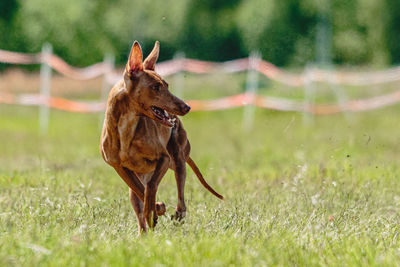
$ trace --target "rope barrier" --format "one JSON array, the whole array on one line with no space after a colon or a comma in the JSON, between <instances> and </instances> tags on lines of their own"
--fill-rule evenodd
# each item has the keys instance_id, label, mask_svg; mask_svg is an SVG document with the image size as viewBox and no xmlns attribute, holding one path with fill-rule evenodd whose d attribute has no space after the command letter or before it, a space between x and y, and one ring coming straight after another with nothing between
<instances>
[{"instance_id":1,"label":"rope barrier","mask_svg":"<svg viewBox=\"0 0 400 267\"><path fill-rule=\"evenodd\" d=\"M181 58L162 62L157 64L156 71L163 76L171 75L183 71L200 74L204 74L219 71L231 73L249 70L255 70L272 80L294 87L306 86L310 82L327 82L331 84L342 85L359 86L400 81L400 67L393 68L381 71L361 73L352 73L314 69L309 69L302 74L295 74L287 72L266 61L259 59L257 64L250 64L250 58L244 58L220 63ZM338 104L329 104L319 105L282 98L260 96L250 92L212 100L193 100L187 101L193 111L208 110L222 110L249 105L253 105L262 108L284 111L294 111L308 113L316 115L328 115L346 111L353 112L365 111L396 104L400 102L400 90L393 93L369 98L345 101ZM107 82L112 84L121 79L121 75L111 72L110 65L106 62L100 62L84 68L77 68L70 65L58 56L51 54L46 55L42 53L30 54L13 52L0 49L0 62L12 64L36 64L45 63L58 72L70 78L80 80L92 79L99 76L104 75ZM41 106L72 112L88 113L99 112L105 109L105 102L82 102L47 96L27 94L17 95L5 93L0 93L0 103Z\"/></svg>"},{"instance_id":2,"label":"rope barrier","mask_svg":"<svg viewBox=\"0 0 400 267\"><path fill-rule=\"evenodd\" d=\"M351 100L340 104L317 104L311 106L304 102L292 100L284 98L269 97L244 93L235 95L212 100L191 100L186 102L191 106L191 111L210 111L231 109L248 105L253 105L261 108L282 111L304 112L316 115L330 115L339 113L344 111L355 112L361 112L393 105L400 102L400 90L392 93L380 96L362 99ZM39 106L44 105L55 109L72 112L83 113L93 113L105 111L106 102L87 102L68 100L63 98L53 97L46 98L37 94L25 94L17 95L6 93L0 93L0 103L7 104L16 104L28 106Z\"/></svg>"},{"instance_id":3,"label":"rope barrier","mask_svg":"<svg viewBox=\"0 0 400 267\"><path fill-rule=\"evenodd\" d=\"M70 65L58 56L52 54L49 60L44 61L42 53L32 54L13 52L0 49L0 62L12 64L39 64L45 62L58 72L73 79L82 80L92 79L105 74L110 74L108 81L114 83L120 80L120 74L110 73L108 66L103 62L97 63L84 68L77 68ZM381 71L367 72L344 72L314 68L310 70L311 74L309 74L313 82L327 82L339 85L357 86L361 86L386 83L400 81L400 67L397 67ZM231 73L249 70L251 68L248 58L234 60L220 63L190 59L178 59L166 61L157 64L156 71L163 76L168 76L183 71L200 74L210 73L216 71L221 71L227 73ZM284 84L289 86L298 87L304 86L305 82L304 73L300 74L289 73L264 60L260 60L256 71L270 79Z\"/></svg>"}]
</instances>

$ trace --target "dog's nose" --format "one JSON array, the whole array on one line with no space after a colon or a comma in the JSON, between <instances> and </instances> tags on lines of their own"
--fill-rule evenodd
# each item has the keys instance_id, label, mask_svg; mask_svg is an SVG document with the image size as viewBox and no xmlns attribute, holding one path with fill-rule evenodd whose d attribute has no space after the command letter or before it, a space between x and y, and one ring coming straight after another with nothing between
<instances>
[{"instance_id":1,"label":"dog's nose","mask_svg":"<svg viewBox=\"0 0 400 267\"><path fill-rule=\"evenodd\" d=\"M181 105L181 109L184 114L188 113L190 111L191 107L184 103Z\"/></svg>"}]
</instances>

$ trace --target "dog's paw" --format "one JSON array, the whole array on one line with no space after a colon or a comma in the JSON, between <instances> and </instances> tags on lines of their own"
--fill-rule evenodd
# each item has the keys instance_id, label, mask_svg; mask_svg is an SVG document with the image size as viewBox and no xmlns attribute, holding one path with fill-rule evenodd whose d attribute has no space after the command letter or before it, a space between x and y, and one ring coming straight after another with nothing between
<instances>
[{"instance_id":1,"label":"dog's paw","mask_svg":"<svg viewBox=\"0 0 400 267\"><path fill-rule=\"evenodd\" d=\"M166 207L164 203L162 202L156 202L156 212L158 216L160 216L164 215L166 211Z\"/></svg>"},{"instance_id":2,"label":"dog's paw","mask_svg":"<svg viewBox=\"0 0 400 267\"><path fill-rule=\"evenodd\" d=\"M174 215L171 215L171 218L172 220L181 221L185 218L186 214L186 211L179 211L177 210Z\"/></svg>"}]
</instances>

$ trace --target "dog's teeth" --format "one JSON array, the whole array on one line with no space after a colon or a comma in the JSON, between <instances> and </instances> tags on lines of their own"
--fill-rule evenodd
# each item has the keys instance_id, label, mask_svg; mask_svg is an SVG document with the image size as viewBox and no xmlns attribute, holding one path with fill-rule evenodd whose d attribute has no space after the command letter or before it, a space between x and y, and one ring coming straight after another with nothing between
<instances>
[{"instance_id":1,"label":"dog's teeth","mask_svg":"<svg viewBox=\"0 0 400 267\"><path fill-rule=\"evenodd\" d=\"M164 114L167 118L169 115L166 110L162 110L164 111Z\"/></svg>"}]
</instances>

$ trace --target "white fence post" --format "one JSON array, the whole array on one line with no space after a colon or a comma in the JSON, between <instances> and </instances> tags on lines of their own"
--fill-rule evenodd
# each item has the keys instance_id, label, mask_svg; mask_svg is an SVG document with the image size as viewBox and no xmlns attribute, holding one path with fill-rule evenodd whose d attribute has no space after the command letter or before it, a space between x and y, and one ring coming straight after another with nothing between
<instances>
[{"instance_id":1,"label":"white fence post","mask_svg":"<svg viewBox=\"0 0 400 267\"><path fill-rule=\"evenodd\" d=\"M48 106L50 94L51 82L51 71L52 73L51 66L47 63L51 61L52 49L52 45L48 43L44 43L42 47L41 59L40 76L40 91L41 99L44 101L40 107L39 114L39 126L41 134L47 134L48 130L49 120L49 106Z\"/></svg>"},{"instance_id":2,"label":"white fence post","mask_svg":"<svg viewBox=\"0 0 400 267\"><path fill-rule=\"evenodd\" d=\"M105 71L104 69L102 88L100 99L101 102L105 103L107 100L111 85L109 81L112 76L115 63L115 56L112 54L107 53L104 57ZM100 129L102 129L104 118L105 113L100 111L99 124Z\"/></svg>"},{"instance_id":3,"label":"white fence post","mask_svg":"<svg viewBox=\"0 0 400 267\"><path fill-rule=\"evenodd\" d=\"M246 88L246 98L247 102L243 112L243 124L242 126L244 131L250 131L253 127L255 107L253 101L254 103L255 94L257 93L258 83L258 71L257 71L261 58L261 54L258 52L251 52L249 59L249 68L247 73Z\"/></svg>"},{"instance_id":4,"label":"white fence post","mask_svg":"<svg viewBox=\"0 0 400 267\"><path fill-rule=\"evenodd\" d=\"M182 99L183 99L184 95L184 71L181 70L175 74L174 77L174 94L178 97ZM178 61L180 65L180 67L181 69L184 62L185 56L186 55L182 52L179 52L177 53L176 53L173 59Z\"/></svg>"},{"instance_id":5,"label":"white fence post","mask_svg":"<svg viewBox=\"0 0 400 267\"><path fill-rule=\"evenodd\" d=\"M304 105L305 111L303 111L303 125L307 125L308 126L314 123L314 114L310 112L313 107L314 107L315 103L315 89L313 85L314 75L314 73L310 66L306 66L305 72L303 73L304 81Z\"/></svg>"}]
</instances>

